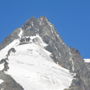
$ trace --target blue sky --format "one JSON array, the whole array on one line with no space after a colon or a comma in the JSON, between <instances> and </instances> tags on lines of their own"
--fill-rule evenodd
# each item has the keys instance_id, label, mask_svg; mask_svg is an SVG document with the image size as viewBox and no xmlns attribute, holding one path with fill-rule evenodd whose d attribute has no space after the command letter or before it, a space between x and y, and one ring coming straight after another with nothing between
<instances>
[{"instance_id":1,"label":"blue sky","mask_svg":"<svg viewBox=\"0 0 90 90\"><path fill-rule=\"evenodd\" d=\"M1 43L4 39L6 37L14 30L22 25L25 21L29 19L33 16L37 17L37 18L41 16L46 16L56 27L58 31L63 38L66 43L70 46L78 49L83 57L86 58L90 58L90 0L0 0L0 41Z\"/></svg>"}]
</instances>

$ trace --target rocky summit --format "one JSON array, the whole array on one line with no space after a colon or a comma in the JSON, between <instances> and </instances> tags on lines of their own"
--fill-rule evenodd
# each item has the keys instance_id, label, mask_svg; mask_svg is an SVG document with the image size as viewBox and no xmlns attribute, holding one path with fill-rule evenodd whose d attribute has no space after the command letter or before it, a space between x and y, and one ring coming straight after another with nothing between
<instances>
[{"instance_id":1,"label":"rocky summit","mask_svg":"<svg viewBox=\"0 0 90 90\"><path fill-rule=\"evenodd\" d=\"M25 23L22 27L18 28L10 35L0 44L0 90L90 90L90 70L87 66L83 59L80 55L79 51L77 49L69 47L63 40L56 30L56 29L54 26L46 17L43 16L39 18L38 19L34 17L33 17Z\"/></svg>"}]
</instances>

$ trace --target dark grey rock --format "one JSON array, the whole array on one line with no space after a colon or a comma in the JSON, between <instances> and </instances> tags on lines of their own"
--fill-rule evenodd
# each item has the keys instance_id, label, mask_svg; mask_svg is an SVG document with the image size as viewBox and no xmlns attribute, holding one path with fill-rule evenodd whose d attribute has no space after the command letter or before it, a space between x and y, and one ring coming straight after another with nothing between
<instances>
[{"instance_id":1,"label":"dark grey rock","mask_svg":"<svg viewBox=\"0 0 90 90\"><path fill-rule=\"evenodd\" d=\"M87 68L88 68L89 72L90 70L90 63L85 63Z\"/></svg>"},{"instance_id":2,"label":"dark grey rock","mask_svg":"<svg viewBox=\"0 0 90 90\"><path fill-rule=\"evenodd\" d=\"M4 82L1 84L0 85L0 90L25 90L14 80L11 76L4 74L6 73L0 72L0 80L1 78Z\"/></svg>"}]
</instances>

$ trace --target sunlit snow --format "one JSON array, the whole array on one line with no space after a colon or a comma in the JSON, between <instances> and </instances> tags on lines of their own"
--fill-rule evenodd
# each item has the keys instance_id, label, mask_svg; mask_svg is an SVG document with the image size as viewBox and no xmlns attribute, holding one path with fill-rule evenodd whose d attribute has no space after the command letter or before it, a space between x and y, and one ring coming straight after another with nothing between
<instances>
[{"instance_id":1,"label":"sunlit snow","mask_svg":"<svg viewBox=\"0 0 90 90\"><path fill-rule=\"evenodd\" d=\"M90 59L84 59L85 63L90 63Z\"/></svg>"},{"instance_id":2,"label":"sunlit snow","mask_svg":"<svg viewBox=\"0 0 90 90\"><path fill-rule=\"evenodd\" d=\"M10 49L13 47L17 47L15 46L19 45L20 41L17 39L15 40L9 44L9 45L4 48L5 49L0 50L0 60L3 58L5 58L7 53L9 50Z\"/></svg>"},{"instance_id":3,"label":"sunlit snow","mask_svg":"<svg viewBox=\"0 0 90 90\"><path fill-rule=\"evenodd\" d=\"M8 60L9 66L9 70L4 73L8 74L13 77L15 81L21 85L24 89L25 90L64 90L64 89L69 87L71 85L73 77L69 71L70 70L68 70L53 62L52 58L50 57L51 53L44 49L44 47L45 43L41 40L39 36L35 36L35 37L39 37L39 44L33 42L31 43L20 45L18 44L21 43L17 40L14 41L5 48L4 49L0 51L0 58L2 58L2 53L3 53L5 57L6 52L11 48L14 47L16 51L15 53L11 53L9 57L8 56L9 62Z\"/></svg>"},{"instance_id":4,"label":"sunlit snow","mask_svg":"<svg viewBox=\"0 0 90 90\"><path fill-rule=\"evenodd\" d=\"M0 84L2 84L4 82L1 78L0 80Z\"/></svg>"},{"instance_id":5,"label":"sunlit snow","mask_svg":"<svg viewBox=\"0 0 90 90\"><path fill-rule=\"evenodd\" d=\"M20 33L18 34L19 38L21 38L23 34L23 32L22 28L18 28L20 29Z\"/></svg>"}]
</instances>

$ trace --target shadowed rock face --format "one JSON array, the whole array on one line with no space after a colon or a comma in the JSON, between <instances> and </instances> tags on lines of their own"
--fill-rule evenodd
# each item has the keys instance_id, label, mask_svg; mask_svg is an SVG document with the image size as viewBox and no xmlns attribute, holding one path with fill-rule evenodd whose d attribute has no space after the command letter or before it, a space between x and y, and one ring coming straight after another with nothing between
<instances>
[{"instance_id":1,"label":"shadowed rock face","mask_svg":"<svg viewBox=\"0 0 90 90\"><path fill-rule=\"evenodd\" d=\"M70 70L70 72L77 74L75 75L75 79L73 80L72 84L69 89L65 89L68 90L90 90L90 73L85 64L81 56L80 55L79 51L66 45L61 37L57 32L53 24L50 23L46 17L41 17L38 19L37 19L33 17L33 18L27 21L21 28L23 31L23 36L36 36L34 35L39 34L41 38L42 38L45 43L47 43L48 46L45 48L52 53L52 56L51 56L55 62L56 63L57 63L63 67L64 67ZM4 42L0 45L0 49L4 48L6 46L14 40L20 37L18 36L20 29L17 29L7 38L6 38ZM7 77L8 79L8 77L10 78L6 81L11 80L13 84L9 84L12 86L7 90L23 90L23 88L18 85L10 76L6 75L5 78ZM3 82L3 87L7 88L6 84L4 83ZM12 89L12 88L15 83L16 87L15 89ZM5 90L7 89L3 89Z\"/></svg>"},{"instance_id":2,"label":"shadowed rock face","mask_svg":"<svg viewBox=\"0 0 90 90\"><path fill-rule=\"evenodd\" d=\"M84 61L80 55L79 51L73 48L70 49L72 54L72 58L73 60L75 65L74 66L75 68L74 73L76 73L76 74L75 78L77 79L74 79L70 88L70 90L90 90L90 73L87 68L84 62Z\"/></svg>"},{"instance_id":3,"label":"shadowed rock face","mask_svg":"<svg viewBox=\"0 0 90 90\"><path fill-rule=\"evenodd\" d=\"M86 65L89 71L90 71L90 63L86 63Z\"/></svg>"},{"instance_id":4,"label":"shadowed rock face","mask_svg":"<svg viewBox=\"0 0 90 90\"><path fill-rule=\"evenodd\" d=\"M0 85L0 90L25 90L14 80L11 76L4 74L6 73L0 72L0 80L1 78L4 82L1 84Z\"/></svg>"}]
</instances>

